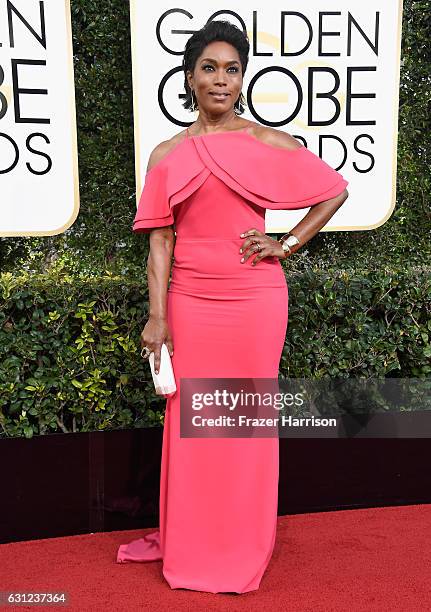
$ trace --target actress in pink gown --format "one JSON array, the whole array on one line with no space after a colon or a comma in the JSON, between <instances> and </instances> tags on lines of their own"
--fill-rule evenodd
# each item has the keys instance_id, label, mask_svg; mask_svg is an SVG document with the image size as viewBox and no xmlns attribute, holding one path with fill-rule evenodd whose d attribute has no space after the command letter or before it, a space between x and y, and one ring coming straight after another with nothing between
<instances>
[{"instance_id":1,"label":"actress in pink gown","mask_svg":"<svg viewBox=\"0 0 431 612\"><path fill-rule=\"evenodd\" d=\"M148 232L153 228L175 224L176 236L172 272L167 301L167 314L174 347L172 362L177 385L177 392L167 399L162 450L159 529L118 549L118 563L163 560L163 576L172 588L183 588L214 593L229 592L243 593L257 589L271 558L276 537L279 461L279 438L180 438L180 402L181 378L277 378L288 318L288 289L279 257L265 257L254 267L250 258L241 264L239 250L245 239L239 236L250 227L265 232L265 210L306 208L339 195L349 183L340 174L305 147L290 150L269 145L259 140L247 129L185 137L167 155L148 172L133 226L134 232Z\"/></svg>"}]
</instances>

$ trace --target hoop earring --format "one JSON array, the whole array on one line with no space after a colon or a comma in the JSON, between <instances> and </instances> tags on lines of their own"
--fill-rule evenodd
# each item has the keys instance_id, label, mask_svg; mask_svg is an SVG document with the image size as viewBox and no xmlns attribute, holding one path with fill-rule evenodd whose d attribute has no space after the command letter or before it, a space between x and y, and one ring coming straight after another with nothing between
<instances>
[{"instance_id":1,"label":"hoop earring","mask_svg":"<svg viewBox=\"0 0 431 612\"><path fill-rule=\"evenodd\" d=\"M195 112L195 102L194 104L193 96L194 90L191 90L191 111L194 112Z\"/></svg>"}]
</instances>

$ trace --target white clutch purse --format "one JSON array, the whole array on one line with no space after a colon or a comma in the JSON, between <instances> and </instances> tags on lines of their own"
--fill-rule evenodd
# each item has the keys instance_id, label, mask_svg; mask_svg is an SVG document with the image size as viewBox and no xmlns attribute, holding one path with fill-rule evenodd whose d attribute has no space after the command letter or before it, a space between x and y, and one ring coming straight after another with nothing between
<instances>
[{"instance_id":1,"label":"white clutch purse","mask_svg":"<svg viewBox=\"0 0 431 612\"><path fill-rule=\"evenodd\" d=\"M161 352L159 372L158 374L155 373L154 362L154 352L151 352L149 356L149 361L153 380L155 387L156 394L161 395L170 395L176 391L176 384L170 355L166 345L164 343L161 348Z\"/></svg>"}]
</instances>

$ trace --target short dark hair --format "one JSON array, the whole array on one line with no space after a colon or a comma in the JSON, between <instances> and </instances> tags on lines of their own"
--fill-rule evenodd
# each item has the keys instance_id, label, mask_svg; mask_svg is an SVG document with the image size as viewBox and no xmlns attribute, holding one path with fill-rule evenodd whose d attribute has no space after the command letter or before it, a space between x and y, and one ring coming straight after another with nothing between
<instances>
[{"instance_id":1,"label":"short dark hair","mask_svg":"<svg viewBox=\"0 0 431 612\"><path fill-rule=\"evenodd\" d=\"M188 39L186 44L182 63L184 74L184 85L186 96L182 106L186 109L190 109L192 105L191 91L187 79L187 71L193 72L198 58L202 53L206 46L215 41L223 41L228 43L235 47L239 54L242 70L243 77L247 67L250 44L246 33L233 24L225 20L214 20L206 23L204 27L197 31ZM245 99L242 92L234 111L239 115L244 112Z\"/></svg>"}]
</instances>

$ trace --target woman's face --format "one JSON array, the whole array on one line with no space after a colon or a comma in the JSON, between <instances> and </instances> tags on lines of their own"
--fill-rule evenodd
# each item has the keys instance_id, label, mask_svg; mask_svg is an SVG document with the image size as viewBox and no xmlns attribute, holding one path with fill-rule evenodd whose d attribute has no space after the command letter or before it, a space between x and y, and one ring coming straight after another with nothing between
<instances>
[{"instance_id":1,"label":"woman's face","mask_svg":"<svg viewBox=\"0 0 431 612\"><path fill-rule=\"evenodd\" d=\"M199 111L212 115L218 115L232 112L233 107L241 92L243 79L242 74L242 68L239 55L235 47L224 41L215 41L206 46L196 62L193 73L187 72L188 84L195 94L199 107Z\"/></svg>"}]
</instances>

